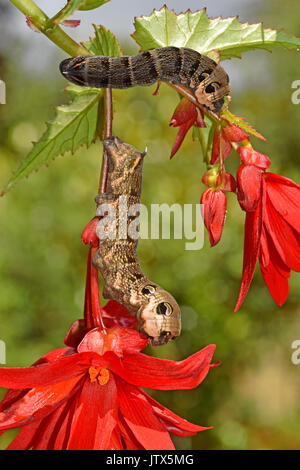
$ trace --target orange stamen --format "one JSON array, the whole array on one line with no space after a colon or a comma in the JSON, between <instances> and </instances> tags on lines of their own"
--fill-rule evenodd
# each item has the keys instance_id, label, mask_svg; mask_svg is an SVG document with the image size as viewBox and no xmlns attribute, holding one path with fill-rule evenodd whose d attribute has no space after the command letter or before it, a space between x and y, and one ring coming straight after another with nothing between
<instances>
[{"instance_id":1,"label":"orange stamen","mask_svg":"<svg viewBox=\"0 0 300 470\"><path fill-rule=\"evenodd\" d=\"M89 369L89 374L91 383L98 381L99 384L101 385L105 385L109 380L109 372L106 367L98 367L90 366Z\"/></svg>"}]
</instances>

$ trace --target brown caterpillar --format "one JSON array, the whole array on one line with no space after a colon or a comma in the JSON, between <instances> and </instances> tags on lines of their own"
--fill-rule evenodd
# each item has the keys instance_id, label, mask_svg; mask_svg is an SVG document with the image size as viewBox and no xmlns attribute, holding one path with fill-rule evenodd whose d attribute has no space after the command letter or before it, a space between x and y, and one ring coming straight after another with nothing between
<instances>
[{"instance_id":1,"label":"brown caterpillar","mask_svg":"<svg viewBox=\"0 0 300 470\"><path fill-rule=\"evenodd\" d=\"M145 154L141 154L132 146L123 142L117 137L110 137L103 141L108 161L108 174L106 184L106 192L98 195L95 199L98 205L97 216L101 217L97 229L99 240L99 248L94 257L93 263L103 276L104 280L103 297L115 300L121 304L133 315L137 316L140 330L151 338L152 345L162 345L180 335L181 325L181 318L180 309L175 299L166 291L156 284L148 280L142 272L139 263L136 252L137 242L137 237L131 237L128 233L128 223L131 217L129 209L135 203L139 207L141 191L143 158ZM106 222L105 218L107 210L112 208L116 217ZM124 210L122 222L126 221L126 232L121 233L123 229L120 222L120 212ZM125 209L121 208L120 198L126 198L126 204ZM113 229L114 233L108 233Z\"/></svg>"},{"instance_id":2,"label":"brown caterpillar","mask_svg":"<svg viewBox=\"0 0 300 470\"><path fill-rule=\"evenodd\" d=\"M199 103L214 112L219 112L224 103L224 97L230 93L229 78L224 69L213 60L192 49L172 47L164 47L157 49L146 51L134 56L111 57L97 56L79 56L62 61L60 65L60 71L68 80L78 85L83 85L100 88L127 88L139 85L149 86L159 80L176 84L186 85L192 91Z\"/></svg>"}]
</instances>

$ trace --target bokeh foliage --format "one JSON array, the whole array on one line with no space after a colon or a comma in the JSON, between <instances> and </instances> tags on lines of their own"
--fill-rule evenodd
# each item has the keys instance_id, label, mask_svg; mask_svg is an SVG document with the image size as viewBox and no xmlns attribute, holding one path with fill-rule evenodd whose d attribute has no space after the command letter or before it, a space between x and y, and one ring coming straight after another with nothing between
<instances>
[{"instance_id":1,"label":"bokeh foliage","mask_svg":"<svg viewBox=\"0 0 300 470\"><path fill-rule=\"evenodd\" d=\"M243 215L233 195L229 195L227 220L221 243L211 250L206 237L205 246L201 251L184 251L185 240L140 240L139 255L143 269L149 278L167 288L183 307L183 333L177 341L161 348L149 348L149 353L166 358L181 359L210 343L218 345L215 357L223 365L211 371L200 388L191 391L151 392L159 401L184 417L202 425L213 425L214 429L190 438L176 439L176 447L186 449L300 448L299 402L300 367L291 363L291 342L300 338L299 277L292 275L289 300L282 308L277 307L270 296L258 269L246 301L239 313L233 314L242 269ZM82 245L79 234L95 212L94 197L97 191L101 158L101 146L99 142L87 149L81 148L73 156L67 154L21 183L1 200L0 299L0 338L7 343L7 366L27 366L47 352L63 345L63 339L70 324L82 315L87 248ZM113 132L142 151L148 146L148 154L145 159L142 203L194 203L199 201L203 187L201 177L205 169L201 159L199 145L188 136L179 152L170 163L168 156L177 131L167 126L178 99L174 91L162 84L159 96L152 97L153 87L114 92L115 115ZM254 141L256 149L268 154L272 160L271 170L300 182L300 137L298 131L300 124L300 107L291 103L291 82L299 78L298 52L276 51L271 55L263 51L245 54L242 61L234 60L243 77L254 73L262 78L262 86L248 87L233 95L232 111L243 116L268 138L268 143ZM65 83L57 71L58 58L49 61L49 67L42 76L32 74L22 63L16 52L13 56L8 49L1 52L1 73L7 84L7 105L0 106L0 145L1 187L6 183L10 174L30 150L30 141L37 139L45 129L43 122L53 117L52 106L68 99L62 92ZM265 9L248 20L261 21L273 28L280 26L300 38L300 5L294 0L287 0L283 8L279 0L264 2ZM237 168L237 159L232 155L232 172ZM1 448L7 444L7 435L0 438Z\"/></svg>"}]
</instances>

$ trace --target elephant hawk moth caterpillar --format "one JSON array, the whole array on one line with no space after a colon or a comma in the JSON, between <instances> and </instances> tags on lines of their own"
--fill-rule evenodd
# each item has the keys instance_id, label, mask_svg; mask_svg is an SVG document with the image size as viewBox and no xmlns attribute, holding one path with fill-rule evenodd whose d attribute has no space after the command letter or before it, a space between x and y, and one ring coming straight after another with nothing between
<instances>
[{"instance_id":1,"label":"elephant hawk moth caterpillar","mask_svg":"<svg viewBox=\"0 0 300 470\"><path fill-rule=\"evenodd\" d=\"M120 198L126 197L126 207L125 211L126 229L131 216L130 207L139 207L140 201L142 178L142 170L144 154L139 153L134 147L121 141L118 137L108 137L103 142L108 162L108 169L105 193L100 193L95 199L98 206L96 215L100 218L97 229L99 240L99 248L94 256L93 263L102 274L104 281L103 296L116 301L123 305L129 313L136 316L141 332L147 335L153 345L162 345L179 336L181 328L181 316L180 309L175 299L166 291L156 284L148 280L141 270L136 252L138 237L131 237L127 229L125 236L120 229ZM108 236L111 229L111 223L105 221L104 214L109 206L114 209L115 217L115 227L114 236Z\"/></svg>"},{"instance_id":2,"label":"elephant hawk moth caterpillar","mask_svg":"<svg viewBox=\"0 0 300 470\"><path fill-rule=\"evenodd\" d=\"M68 80L76 84L99 88L118 88L122 89L140 85L148 86L158 81L162 81L185 86L191 90L199 103L213 112L219 112L224 103L224 97L230 94L229 78L223 67L210 58L190 48L163 47L142 52L135 56L108 57L102 56L79 56L63 60L60 65L60 71Z\"/></svg>"}]
</instances>

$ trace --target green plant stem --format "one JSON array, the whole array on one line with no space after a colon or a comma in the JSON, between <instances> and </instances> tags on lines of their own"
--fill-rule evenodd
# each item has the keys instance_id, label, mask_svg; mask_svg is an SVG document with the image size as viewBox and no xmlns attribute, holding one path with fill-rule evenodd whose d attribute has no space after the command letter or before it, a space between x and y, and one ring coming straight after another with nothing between
<instances>
[{"instance_id":1,"label":"green plant stem","mask_svg":"<svg viewBox=\"0 0 300 470\"><path fill-rule=\"evenodd\" d=\"M34 1L30 0L10 0L13 5L29 18L32 23L37 29L51 40L55 44L61 49L67 53L72 56L81 55L86 55L91 54L86 49L75 41L62 30L59 25L54 25L46 14L36 5Z\"/></svg>"}]
</instances>

